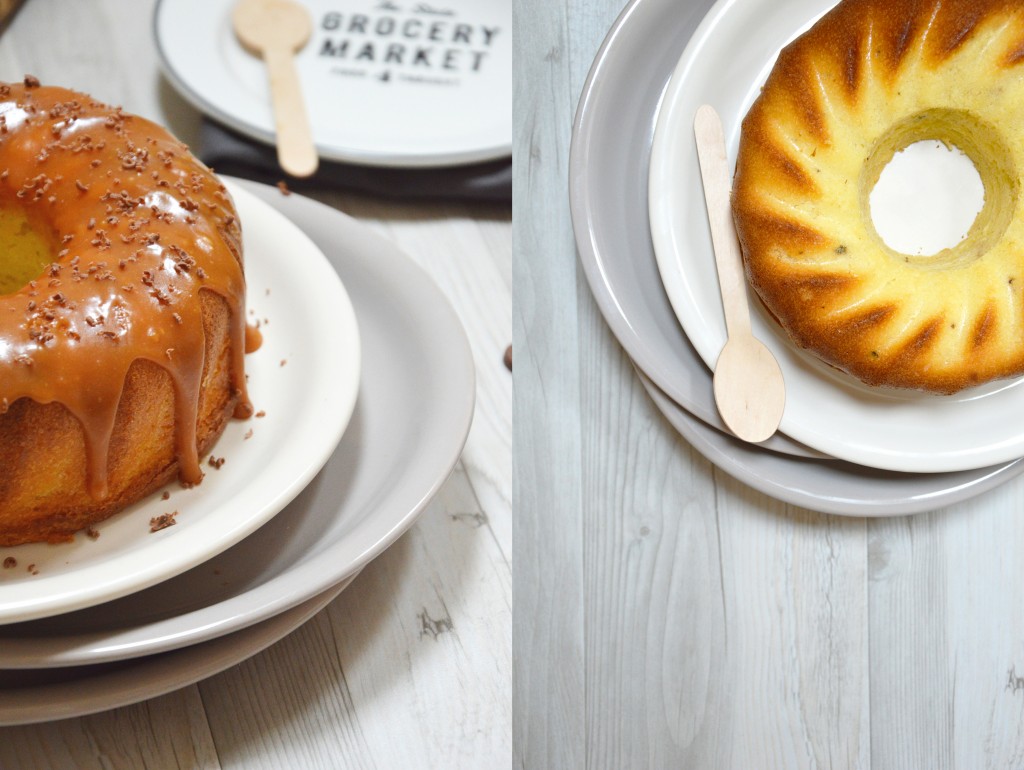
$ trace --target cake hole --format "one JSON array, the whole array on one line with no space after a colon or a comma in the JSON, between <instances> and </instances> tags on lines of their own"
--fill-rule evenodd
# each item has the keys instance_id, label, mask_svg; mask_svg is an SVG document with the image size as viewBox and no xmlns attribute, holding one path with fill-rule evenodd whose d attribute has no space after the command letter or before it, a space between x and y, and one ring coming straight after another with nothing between
<instances>
[{"instance_id":1,"label":"cake hole","mask_svg":"<svg viewBox=\"0 0 1024 770\"><path fill-rule=\"evenodd\" d=\"M34 229L23 212L17 209L0 208L0 295L14 293L39 277L53 260L51 245L38 231Z\"/></svg>"},{"instance_id":2,"label":"cake hole","mask_svg":"<svg viewBox=\"0 0 1024 770\"><path fill-rule=\"evenodd\" d=\"M932 256L944 250L953 248L966 238L985 202L985 191L982 179L972 160L958 147L935 140L916 141L896 153L882 171L870 195L870 214L877 233L888 247L901 254L920 256Z\"/></svg>"}]
</instances>

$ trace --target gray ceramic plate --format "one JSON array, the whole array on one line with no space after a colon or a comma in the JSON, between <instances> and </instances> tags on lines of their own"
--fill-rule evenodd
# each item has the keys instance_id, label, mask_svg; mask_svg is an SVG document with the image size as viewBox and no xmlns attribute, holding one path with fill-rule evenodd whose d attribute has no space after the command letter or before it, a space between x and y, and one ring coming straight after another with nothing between
<instances>
[{"instance_id":1,"label":"gray ceramic plate","mask_svg":"<svg viewBox=\"0 0 1024 770\"><path fill-rule=\"evenodd\" d=\"M577 111L570 162L570 201L580 260L600 310L618 340L660 397L655 400L674 426L727 472L769 495L816 510L857 515L921 512L957 502L996 486L1024 470L1019 460L993 467L955 473L910 475L867 469L844 462L831 472L825 468L836 462L779 435L764 445L779 452L767 452L727 437L714 404L710 372L693 349L678 322L662 286L649 233L647 202L647 170L659 103L671 74L694 29L711 5L711 0L697 0L683 6L673 0L633 0L616 20L594 62Z\"/></svg>"},{"instance_id":2,"label":"gray ceramic plate","mask_svg":"<svg viewBox=\"0 0 1024 770\"><path fill-rule=\"evenodd\" d=\"M1024 459L984 469L949 473L904 473L881 471L842 461L823 462L808 458L795 458L767 452L708 426L695 418L670 399L642 373L637 371L642 383L657 407L676 430L705 457L722 470L752 487L779 500L825 513L861 516L907 515L933 510L971 498L1018 476L1024 469Z\"/></svg>"},{"instance_id":3,"label":"gray ceramic plate","mask_svg":"<svg viewBox=\"0 0 1024 770\"><path fill-rule=\"evenodd\" d=\"M592 291L608 324L635 363L669 396L695 416L719 430L727 430L715 408L710 373L684 334L664 291L650 235L647 198L649 160L658 108L666 85L691 34L711 4L710 0L681 4L674 0L635 0L628 5L611 30L593 64L577 110L570 154L570 205L580 259ZM824 454L806 447L779 433L761 446L791 455L825 458Z\"/></svg>"},{"instance_id":4,"label":"gray ceramic plate","mask_svg":"<svg viewBox=\"0 0 1024 770\"><path fill-rule=\"evenodd\" d=\"M294 630L326 606L355 579L353 575L338 585L270 619L230 635L175 651L128 661L60 669L36 669L20 671L0 671L0 726L27 724L81 716L135 703L170 692L219 673L262 651Z\"/></svg>"},{"instance_id":5,"label":"gray ceramic plate","mask_svg":"<svg viewBox=\"0 0 1024 770\"><path fill-rule=\"evenodd\" d=\"M290 218L320 247L341 277L351 297L362 340L362 368L358 401L345 435L324 468L297 498L270 522L233 548L177 577L140 592L87 610L0 627L0 668L41 668L113 661L175 649L234 632L278 614L326 590L366 564L404 533L447 477L460 456L472 417L475 395L475 369L468 341L456 314L431 278L389 241L336 210L297 195L283 196L277 189L245 182L244 186Z\"/></svg>"}]
</instances>

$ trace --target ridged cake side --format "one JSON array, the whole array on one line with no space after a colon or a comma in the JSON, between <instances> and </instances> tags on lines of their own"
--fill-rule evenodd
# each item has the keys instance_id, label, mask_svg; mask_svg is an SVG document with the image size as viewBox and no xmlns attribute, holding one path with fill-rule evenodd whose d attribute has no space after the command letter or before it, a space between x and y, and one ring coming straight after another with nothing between
<instances>
[{"instance_id":1,"label":"ridged cake side","mask_svg":"<svg viewBox=\"0 0 1024 770\"><path fill-rule=\"evenodd\" d=\"M733 193L733 208L748 277L764 304L797 344L871 385L953 392L968 386L1024 372L1024 223L1020 214L1020 171L1024 162L1024 6L1009 2L979 1L845 0L781 52L761 94L744 119ZM887 247L874 229L867 206L868 194L893 153L916 140L934 138L960 146L975 163L985 185L986 205L964 243L929 258L900 254Z\"/></svg>"}]
</instances>

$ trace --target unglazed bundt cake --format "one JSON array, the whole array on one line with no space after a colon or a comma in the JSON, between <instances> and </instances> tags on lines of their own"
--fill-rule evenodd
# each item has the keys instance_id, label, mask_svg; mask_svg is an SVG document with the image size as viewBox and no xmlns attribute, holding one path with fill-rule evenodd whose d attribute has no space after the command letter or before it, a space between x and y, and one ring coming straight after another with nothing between
<instances>
[{"instance_id":1,"label":"unglazed bundt cake","mask_svg":"<svg viewBox=\"0 0 1024 770\"><path fill-rule=\"evenodd\" d=\"M769 312L798 345L869 384L947 393L1024 372L1024 217L1021 210L1021 174L1024 169L1024 4L1000 0L844 0L781 52L762 92L743 121L733 195L733 211L749 280ZM901 254L886 245L872 223L868 198L884 167L904 147L929 138L959 147L975 164L984 185L985 203L964 241L932 256Z\"/></svg>"},{"instance_id":2,"label":"unglazed bundt cake","mask_svg":"<svg viewBox=\"0 0 1024 770\"><path fill-rule=\"evenodd\" d=\"M199 456L210 448L231 416L250 412L242 366L245 342L244 291L240 231L232 201L224 186L179 142L157 125L64 89L42 86L31 76L22 84L0 85L0 545L69 539L76 531L105 518L178 476L186 485L200 481Z\"/></svg>"}]
</instances>

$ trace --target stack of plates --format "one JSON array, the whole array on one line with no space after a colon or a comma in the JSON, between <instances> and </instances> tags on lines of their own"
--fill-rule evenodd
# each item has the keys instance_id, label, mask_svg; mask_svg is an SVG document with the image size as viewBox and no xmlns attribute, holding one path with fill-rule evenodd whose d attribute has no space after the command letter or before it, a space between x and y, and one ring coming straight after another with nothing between
<instances>
[{"instance_id":1,"label":"stack of plates","mask_svg":"<svg viewBox=\"0 0 1024 770\"><path fill-rule=\"evenodd\" d=\"M454 467L467 436L474 403L474 368L466 336L453 310L429 277L393 245L341 213L310 200L251 183L227 179L244 227L249 313L262 326L263 346L246 360L251 396L260 416L230 425L214 451L226 460L220 469L207 468L205 483L186 491L172 484L168 501L158 494L97 526L100 537L58 546L32 545L0 549L0 558L13 558L18 566L0 570L0 724L16 724L81 715L149 698L199 680L244 660L296 628L334 598L360 571L408 528ZM149 517L177 509L177 525L150 534Z\"/></svg>"},{"instance_id":2,"label":"stack of plates","mask_svg":"<svg viewBox=\"0 0 1024 770\"><path fill-rule=\"evenodd\" d=\"M856 515L908 514L952 504L992 488L1024 471L1024 430L1003 416L1019 412L1024 390L1018 379L951 397L874 391L835 373L795 349L761 313L753 312L754 331L776 354L786 379L787 403L780 433L761 445L748 445L730 436L714 406L710 372L726 337L692 129L693 115L700 104L709 103L721 113L733 158L741 122L781 49L833 5L833 0L757 0L680 5L672 0L632 0L614 24L596 58L583 91L574 128L570 167L570 196L578 249L592 292L608 324L633 361L644 387L672 425L713 463L752 486L782 500L820 511Z\"/></svg>"}]
</instances>

